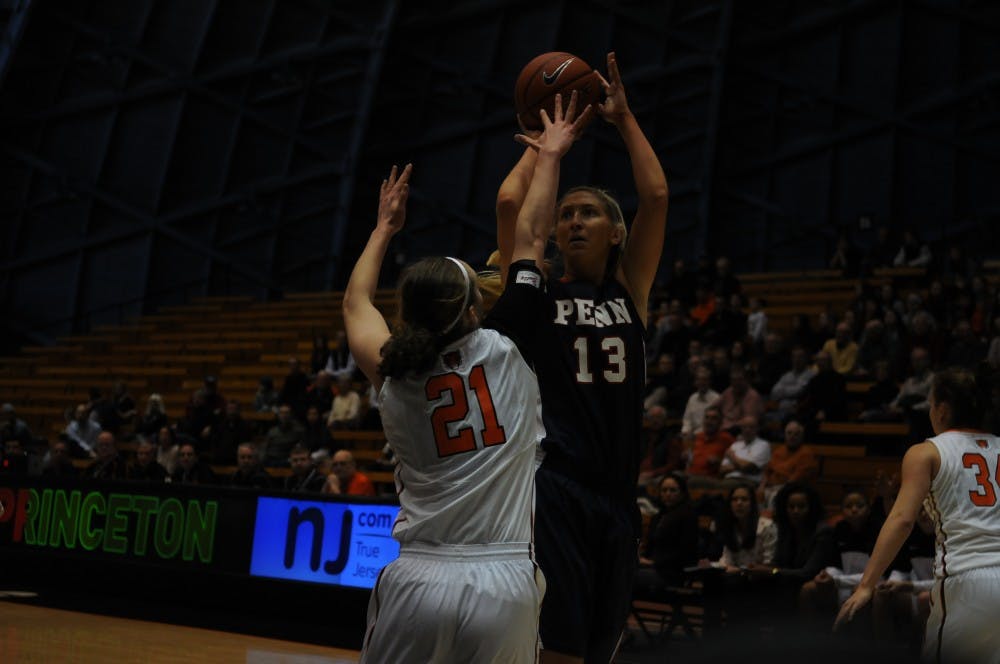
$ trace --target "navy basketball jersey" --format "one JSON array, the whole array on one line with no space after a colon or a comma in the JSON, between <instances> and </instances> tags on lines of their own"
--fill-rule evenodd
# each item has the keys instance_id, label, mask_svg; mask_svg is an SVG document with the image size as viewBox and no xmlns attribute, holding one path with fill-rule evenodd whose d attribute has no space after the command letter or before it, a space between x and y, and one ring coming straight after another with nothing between
<instances>
[{"instance_id":1,"label":"navy basketball jersey","mask_svg":"<svg viewBox=\"0 0 1000 664\"><path fill-rule=\"evenodd\" d=\"M491 312L491 318L532 317L535 326L529 339L518 339L518 344L537 372L546 434L542 447L545 453L544 464L602 492L623 497L633 496L636 490L643 390L645 379L644 325L626 289L613 278L598 286L589 283L553 281L540 289L535 265L521 261L512 265L507 288L523 290L523 297L509 300L518 302L519 312L504 308Z\"/></svg>"}]
</instances>

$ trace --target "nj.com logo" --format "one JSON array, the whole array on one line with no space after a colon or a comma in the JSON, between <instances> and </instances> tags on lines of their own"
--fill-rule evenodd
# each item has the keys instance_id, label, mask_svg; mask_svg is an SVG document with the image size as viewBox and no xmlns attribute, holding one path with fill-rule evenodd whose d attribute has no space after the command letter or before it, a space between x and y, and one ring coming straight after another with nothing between
<instances>
[{"instance_id":1,"label":"nj.com logo","mask_svg":"<svg viewBox=\"0 0 1000 664\"><path fill-rule=\"evenodd\" d=\"M250 571L252 575L358 587L371 587L381 568L398 556L398 545L391 537L391 530L399 508L395 506L347 504L260 497L258 503Z\"/></svg>"}]
</instances>

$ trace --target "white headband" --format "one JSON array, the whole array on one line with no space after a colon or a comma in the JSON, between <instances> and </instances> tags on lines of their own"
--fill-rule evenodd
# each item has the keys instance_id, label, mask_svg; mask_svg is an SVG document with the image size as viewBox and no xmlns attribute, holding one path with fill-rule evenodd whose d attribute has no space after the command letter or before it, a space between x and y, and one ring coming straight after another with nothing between
<instances>
[{"instance_id":1,"label":"white headband","mask_svg":"<svg viewBox=\"0 0 1000 664\"><path fill-rule=\"evenodd\" d=\"M456 317L440 334L444 335L450 332L459 322L470 303L469 301L471 293L471 282L467 271L461 261L452 257L446 257L446 259L454 263L459 269L464 279L466 294L463 300L463 304Z\"/></svg>"}]
</instances>

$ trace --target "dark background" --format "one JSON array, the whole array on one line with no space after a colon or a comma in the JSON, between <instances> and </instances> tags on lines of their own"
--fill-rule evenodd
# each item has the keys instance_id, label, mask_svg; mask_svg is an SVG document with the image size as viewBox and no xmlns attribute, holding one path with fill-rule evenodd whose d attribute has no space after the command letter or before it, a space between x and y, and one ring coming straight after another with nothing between
<instances>
[{"instance_id":1,"label":"dark background","mask_svg":"<svg viewBox=\"0 0 1000 664\"><path fill-rule=\"evenodd\" d=\"M731 255L739 271L823 267L841 229L867 247L878 225L915 228L932 243L957 239L982 254L996 253L1000 198L1000 4L986 1L786 1L550 2L503 0L345 3L322 0L0 0L0 353L138 315L200 295L248 294L269 299L290 291L342 288L373 223L378 183L393 162L416 163L408 228L395 244L393 262L446 252L480 264L495 246L493 209L496 187L517 156L511 92L518 71L533 55L550 50L569 50L603 71L605 52L616 49L632 107L666 167L672 194L664 264L705 253ZM627 158L615 133L601 125L575 147L564 170L563 184L596 183L619 193L627 216L636 204Z\"/></svg>"}]
</instances>

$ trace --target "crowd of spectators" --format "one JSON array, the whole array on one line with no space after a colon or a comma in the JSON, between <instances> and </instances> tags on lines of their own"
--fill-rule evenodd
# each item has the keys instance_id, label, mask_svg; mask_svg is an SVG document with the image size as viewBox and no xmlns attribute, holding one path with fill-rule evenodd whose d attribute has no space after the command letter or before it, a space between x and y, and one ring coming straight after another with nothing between
<instances>
[{"instance_id":1,"label":"crowd of spectators","mask_svg":"<svg viewBox=\"0 0 1000 664\"><path fill-rule=\"evenodd\" d=\"M897 243L883 230L877 243L865 254L843 236L829 265L855 281L850 296L815 300L824 310L791 316L790 324L769 324L767 301L760 297L744 298L743 285L731 272L727 259L701 259L693 271L677 260L663 288L653 294L647 337L647 385L639 483L647 492L640 502L648 521L636 597L656 597L655 589L684 583L708 570L725 575L722 584L732 612L749 615L738 606L751 607L753 616L789 612L830 626L837 608L857 582L893 496L883 485L845 490L840 512L828 514L816 489L821 464L814 445L839 443L840 438L824 434L824 423L899 423L908 433L881 453L900 456L905 446L931 435L927 402L934 370L955 366L975 370L985 363L1000 370L1000 281L988 279L959 245L937 252L908 231ZM917 529L881 590L874 619L881 633L897 632L902 619L915 624L925 604L933 542L925 530ZM994 389L994 401L1000 405L1000 389ZM879 268L919 268L878 272ZM701 522L692 532L691 517Z\"/></svg>"},{"instance_id":2,"label":"crowd of spectators","mask_svg":"<svg viewBox=\"0 0 1000 664\"><path fill-rule=\"evenodd\" d=\"M141 405L129 394L126 383L117 381L106 395L100 388L90 389L88 402L73 405L59 439L50 444L34 435L10 403L0 406L0 473L185 484L201 484L359 495L376 495L372 481L357 469L352 455L332 432L381 423L369 388L353 363L341 333L335 337L340 349L326 349L327 338L318 336L312 358L313 373L304 372L298 358L289 358L288 373L277 390L273 378L262 376L252 402L255 417L245 418L241 401L224 397L217 378L209 374L181 410L171 412L161 393L148 393Z\"/></svg>"},{"instance_id":3,"label":"crowd of spectators","mask_svg":"<svg viewBox=\"0 0 1000 664\"><path fill-rule=\"evenodd\" d=\"M1000 370L1000 283L985 279L977 263L957 244L938 252L908 231L897 241L882 229L875 244L865 253L840 236L828 266L855 280L850 299L831 300L820 313L792 315L788 326L769 320L766 296L747 296L728 259L702 257L692 270L678 259L664 284L651 296L647 341L648 380L645 395L639 483L647 492L640 502L647 520L635 595L655 598L665 587L687 583L692 574L720 574L733 614L764 615L798 607L803 615L829 620L853 585L894 496L891 480L844 491L840 513L829 518L815 486L821 464L813 445L822 441L824 422L906 423L911 443L930 433L926 415L933 371L950 365L974 369L983 361ZM11 403L0 407L1 472L133 481L205 484L372 496L376 489L335 435L340 429L381 428L376 394L363 383L341 331L331 342L317 335L307 366L291 357L285 377L262 376L250 405L224 397L218 379L209 375L181 409L154 392L138 403L121 381L108 392L93 389L87 402L73 405L64 433L39 458L31 459L36 439ZM883 631L897 629L914 596L912 622L923 609L933 541L926 527L916 530L875 603L875 621ZM886 267L920 268L920 275L878 276L876 270ZM245 417L244 406L259 415Z\"/></svg>"}]
</instances>

